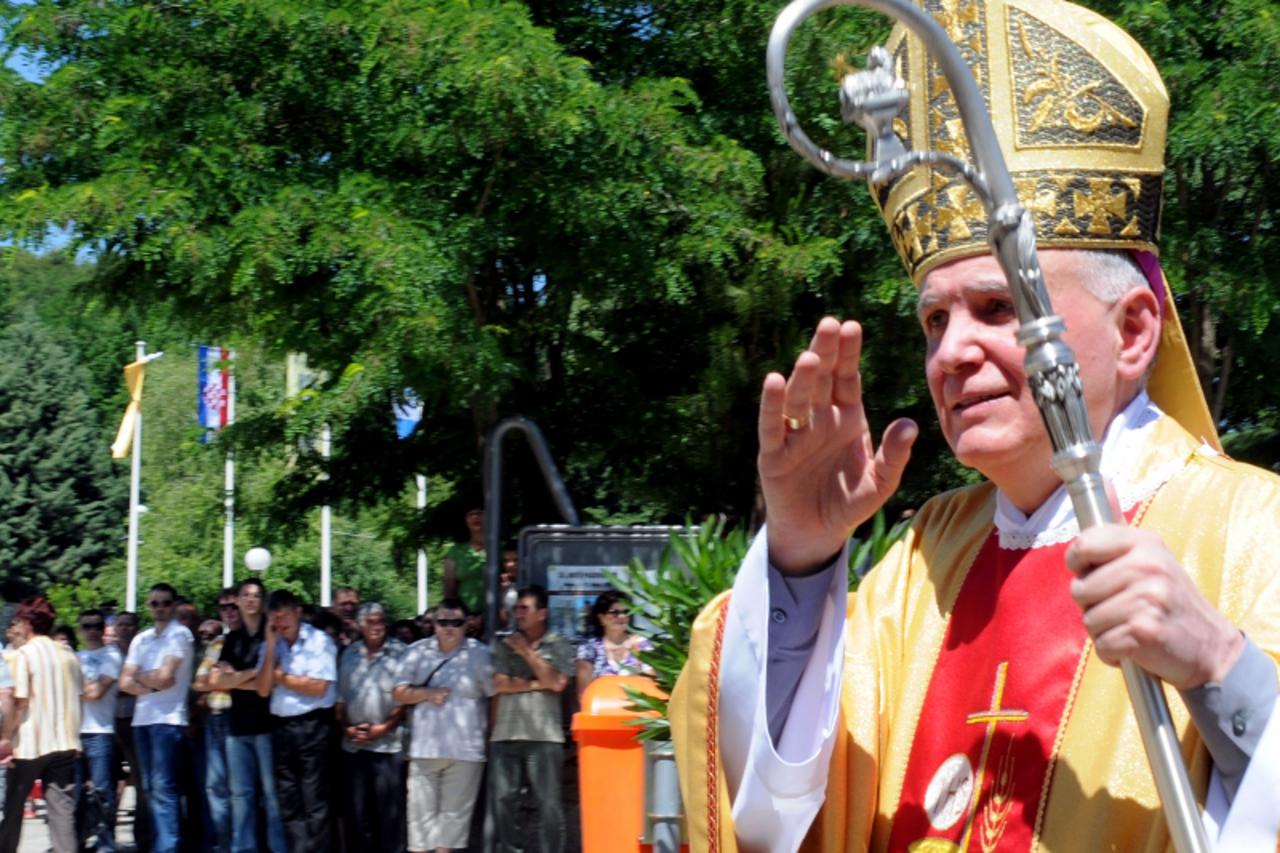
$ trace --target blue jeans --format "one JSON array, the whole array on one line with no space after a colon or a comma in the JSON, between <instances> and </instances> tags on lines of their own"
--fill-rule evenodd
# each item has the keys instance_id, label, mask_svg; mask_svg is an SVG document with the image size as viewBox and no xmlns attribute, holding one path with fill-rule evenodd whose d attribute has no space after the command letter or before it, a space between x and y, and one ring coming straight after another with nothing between
<instances>
[{"instance_id":1,"label":"blue jeans","mask_svg":"<svg viewBox=\"0 0 1280 853\"><path fill-rule=\"evenodd\" d=\"M84 760L88 769L88 777L95 789L101 793L105 799L108 815L114 814L115 804L115 784L113 776L115 763L114 733L82 733L81 737ZM110 824L97 838L96 851L108 853L115 851L114 828Z\"/></svg>"},{"instance_id":2,"label":"blue jeans","mask_svg":"<svg viewBox=\"0 0 1280 853\"><path fill-rule=\"evenodd\" d=\"M139 761L143 787L150 806L153 831L153 853L176 853L179 836L179 797L175 769L184 736L182 726L167 724L134 726L135 746Z\"/></svg>"},{"instance_id":3,"label":"blue jeans","mask_svg":"<svg viewBox=\"0 0 1280 853\"><path fill-rule=\"evenodd\" d=\"M272 736L269 732L257 735L228 736L226 746L232 819L232 841L231 850L235 853L254 853L258 850L256 826L257 799L255 795L259 789L266 819L266 837L268 849L273 853L288 853L280 812L273 768Z\"/></svg>"},{"instance_id":4,"label":"blue jeans","mask_svg":"<svg viewBox=\"0 0 1280 853\"><path fill-rule=\"evenodd\" d=\"M227 754L227 742L229 735L229 715L225 712L218 714L210 713L206 718L203 732L205 752L205 849L217 853L229 853L231 841L231 814Z\"/></svg>"}]
</instances>

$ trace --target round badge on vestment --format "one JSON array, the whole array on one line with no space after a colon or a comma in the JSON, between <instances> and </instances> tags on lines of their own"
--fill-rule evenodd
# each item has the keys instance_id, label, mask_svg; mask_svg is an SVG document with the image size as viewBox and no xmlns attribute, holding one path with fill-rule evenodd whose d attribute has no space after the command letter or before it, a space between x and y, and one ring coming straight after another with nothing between
<instances>
[{"instance_id":1,"label":"round badge on vestment","mask_svg":"<svg viewBox=\"0 0 1280 853\"><path fill-rule=\"evenodd\" d=\"M937 830L945 830L951 827L968 812L973 792L974 774L966 754L956 753L944 760L935 773L927 787L924 806L931 826Z\"/></svg>"}]
</instances>

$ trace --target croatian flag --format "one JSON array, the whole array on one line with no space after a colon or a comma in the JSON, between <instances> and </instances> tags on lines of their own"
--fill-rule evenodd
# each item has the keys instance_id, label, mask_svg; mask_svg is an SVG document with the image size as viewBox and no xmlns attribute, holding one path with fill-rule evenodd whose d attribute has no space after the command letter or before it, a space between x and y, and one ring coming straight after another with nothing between
<instances>
[{"instance_id":1,"label":"croatian flag","mask_svg":"<svg viewBox=\"0 0 1280 853\"><path fill-rule=\"evenodd\" d=\"M198 349L198 422L207 430L201 440L207 440L209 433L219 431L229 423L229 399L231 383L230 368L233 355L229 349L201 345Z\"/></svg>"}]
</instances>

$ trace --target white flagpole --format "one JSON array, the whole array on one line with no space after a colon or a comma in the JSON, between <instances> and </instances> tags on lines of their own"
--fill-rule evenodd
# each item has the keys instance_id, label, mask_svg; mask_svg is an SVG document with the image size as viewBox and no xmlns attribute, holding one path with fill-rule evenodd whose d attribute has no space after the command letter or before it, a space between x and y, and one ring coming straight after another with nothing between
<instances>
[{"instance_id":1,"label":"white flagpole","mask_svg":"<svg viewBox=\"0 0 1280 853\"><path fill-rule=\"evenodd\" d=\"M140 501L140 482L142 435L142 408L140 404L136 413L132 446L128 520L126 592L126 609L132 612L137 612L138 561ZM162 357L163 351L147 355L145 341L135 341L136 361L146 363Z\"/></svg>"},{"instance_id":2,"label":"white flagpole","mask_svg":"<svg viewBox=\"0 0 1280 853\"><path fill-rule=\"evenodd\" d=\"M230 587L234 582L234 552L235 478L233 452L229 447L226 452L224 478L224 504L225 510L223 572L223 587ZM228 357L227 415L227 426L233 425L235 421L236 380L235 375L235 351L230 349Z\"/></svg>"},{"instance_id":3,"label":"white flagpole","mask_svg":"<svg viewBox=\"0 0 1280 853\"><path fill-rule=\"evenodd\" d=\"M428 609L428 567L425 549L419 548L417 554L417 614L421 614ZM417 507L420 518L426 506L426 477L420 474L416 476L417 492Z\"/></svg>"},{"instance_id":4,"label":"white flagpole","mask_svg":"<svg viewBox=\"0 0 1280 853\"><path fill-rule=\"evenodd\" d=\"M327 503L322 506L321 519L321 546L320 559L321 563L320 594L320 606L327 607L331 605L331 508ZM324 479L328 479L327 467L330 456L330 447L331 435L329 423L325 423L322 428L321 443L321 452L325 465Z\"/></svg>"}]
</instances>

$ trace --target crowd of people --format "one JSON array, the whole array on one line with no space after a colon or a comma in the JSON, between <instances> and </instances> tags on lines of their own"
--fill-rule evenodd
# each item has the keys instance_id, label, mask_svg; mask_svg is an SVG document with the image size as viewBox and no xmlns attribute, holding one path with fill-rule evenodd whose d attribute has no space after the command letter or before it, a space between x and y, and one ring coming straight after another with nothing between
<instances>
[{"instance_id":1,"label":"crowd of people","mask_svg":"<svg viewBox=\"0 0 1280 853\"><path fill-rule=\"evenodd\" d=\"M615 592L599 596L589 622L594 639L579 646L548 629L548 592L538 585L518 589L507 632L489 646L478 639L483 627L465 601L451 594L415 620L393 621L382 603L361 601L357 589L339 588L329 609L306 605L289 589L269 590L254 576L220 592L217 618L207 618L165 582L152 585L144 601L152 623L142 632L138 615L108 606L81 612L77 628L58 626L51 603L37 596L21 603L11 618L0 676L0 760L5 765L0 853L17 850L25 803L36 781L42 785L54 853L81 850L87 803L106 816L93 825L89 848L116 851L115 816L125 784L135 787L134 840L139 851L314 853L467 849L479 802L486 801L497 850L565 850L561 781L565 735L562 695L576 677L581 685L598 675L643 671L635 654L645 643L629 634L630 603Z\"/></svg>"}]
</instances>

